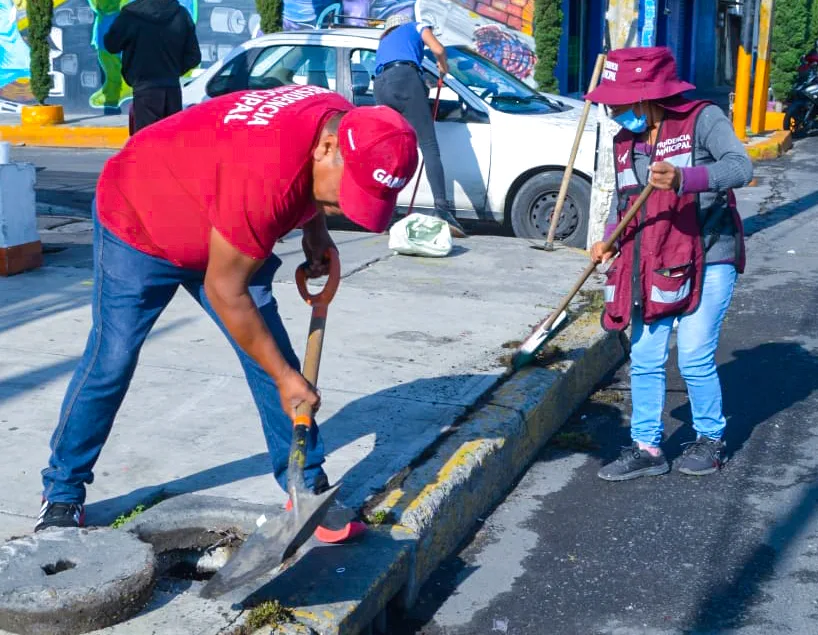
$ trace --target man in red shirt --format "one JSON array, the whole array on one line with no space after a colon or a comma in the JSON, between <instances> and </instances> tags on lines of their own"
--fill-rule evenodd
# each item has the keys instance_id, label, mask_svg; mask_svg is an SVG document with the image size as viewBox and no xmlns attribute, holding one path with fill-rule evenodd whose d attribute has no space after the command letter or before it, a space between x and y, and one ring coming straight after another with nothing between
<instances>
[{"instance_id":1,"label":"man in red shirt","mask_svg":"<svg viewBox=\"0 0 818 635\"><path fill-rule=\"evenodd\" d=\"M326 215L342 214L368 231L384 232L392 215L398 194L413 176L418 162L415 132L403 118L388 107L355 107L339 95L316 86L288 86L271 90L237 92L216 98L156 123L131 137L125 147L105 164L97 188L94 245L93 324L83 356L71 380L51 443L51 458L43 474L43 504L35 530L84 524L85 485L93 481L93 467L107 438L134 371L140 349L153 324L181 285L209 313L235 347L257 406L277 481L286 490L286 469L295 408L305 401L317 408L320 396L303 376L272 296L272 279L281 262L272 252L277 241L296 227L303 230L302 245L313 277L326 274L325 253L335 246L327 230ZM323 447L317 427L312 425L304 473L306 484L318 492L327 489ZM328 541L348 536L352 527L345 523L323 534Z\"/></svg>"}]
</instances>

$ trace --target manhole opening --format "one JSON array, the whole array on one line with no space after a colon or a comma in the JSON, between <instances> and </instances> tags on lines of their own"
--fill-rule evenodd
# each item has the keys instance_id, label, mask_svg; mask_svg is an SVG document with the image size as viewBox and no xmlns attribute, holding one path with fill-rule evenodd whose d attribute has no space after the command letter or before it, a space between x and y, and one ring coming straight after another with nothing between
<instances>
[{"instance_id":1,"label":"manhole opening","mask_svg":"<svg viewBox=\"0 0 818 635\"><path fill-rule=\"evenodd\" d=\"M52 564L47 564L41 567L45 574L49 576L58 574L62 572L70 570L76 567L76 563L69 560L62 560L62 559Z\"/></svg>"},{"instance_id":2,"label":"manhole opening","mask_svg":"<svg viewBox=\"0 0 818 635\"><path fill-rule=\"evenodd\" d=\"M221 542L209 547L200 548L174 549L159 554L157 561L157 568L161 577L182 580L207 581L220 569L226 564L242 541L237 540L226 542Z\"/></svg>"},{"instance_id":3,"label":"manhole opening","mask_svg":"<svg viewBox=\"0 0 818 635\"><path fill-rule=\"evenodd\" d=\"M164 577L182 580L207 581L213 576L219 567L208 566L205 561L207 557L204 550L177 550L163 554L166 561L162 576Z\"/></svg>"}]
</instances>

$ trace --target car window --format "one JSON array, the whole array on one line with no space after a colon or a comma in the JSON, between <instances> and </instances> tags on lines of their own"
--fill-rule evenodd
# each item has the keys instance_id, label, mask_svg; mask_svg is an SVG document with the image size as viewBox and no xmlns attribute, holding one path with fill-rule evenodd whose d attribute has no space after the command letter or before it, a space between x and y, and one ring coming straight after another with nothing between
<instances>
[{"instance_id":1,"label":"car window","mask_svg":"<svg viewBox=\"0 0 818 635\"><path fill-rule=\"evenodd\" d=\"M289 84L314 85L336 90L336 49L320 46L280 45L265 48L257 57L249 73L247 87L251 89L267 89Z\"/></svg>"},{"instance_id":2,"label":"car window","mask_svg":"<svg viewBox=\"0 0 818 635\"><path fill-rule=\"evenodd\" d=\"M351 81L353 97L353 102L356 106L373 105L375 104L373 79L375 74L376 62L376 52L371 50L363 49L357 49L350 52Z\"/></svg>"},{"instance_id":3,"label":"car window","mask_svg":"<svg viewBox=\"0 0 818 635\"><path fill-rule=\"evenodd\" d=\"M486 103L496 110L518 114L546 114L560 112L566 109L539 93L492 61L465 46L448 46L446 49L450 74ZM434 61L432 54L427 51L425 56Z\"/></svg>"},{"instance_id":4,"label":"car window","mask_svg":"<svg viewBox=\"0 0 818 635\"><path fill-rule=\"evenodd\" d=\"M246 52L242 52L224 65L212 79L208 83L206 89L207 96L214 97L238 90L243 89L244 77L246 75L247 57Z\"/></svg>"},{"instance_id":5,"label":"car window","mask_svg":"<svg viewBox=\"0 0 818 635\"><path fill-rule=\"evenodd\" d=\"M457 123L485 123L489 121L488 117L485 113L476 111L462 99L456 90L451 87L450 83L444 80L440 92L435 121ZM437 94L437 76L425 68L422 75L423 81L428 90L430 108L433 112Z\"/></svg>"}]
</instances>

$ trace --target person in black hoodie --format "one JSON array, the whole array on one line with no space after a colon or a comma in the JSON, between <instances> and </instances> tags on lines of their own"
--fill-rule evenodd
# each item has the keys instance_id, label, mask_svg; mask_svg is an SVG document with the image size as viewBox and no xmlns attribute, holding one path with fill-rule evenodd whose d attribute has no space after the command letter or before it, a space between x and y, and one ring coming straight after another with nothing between
<instances>
[{"instance_id":1,"label":"person in black hoodie","mask_svg":"<svg viewBox=\"0 0 818 635\"><path fill-rule=\"evenodd\" d=\"M175 0L136 0L123 8L104 37L105 48L112 54L122 54L122 71L124 79L133 89L133 120L131 134L182 109L182 97L180 79L183 75L200 64L201 54L193 21L189 13Z\"/></svg>"}]
</instances>

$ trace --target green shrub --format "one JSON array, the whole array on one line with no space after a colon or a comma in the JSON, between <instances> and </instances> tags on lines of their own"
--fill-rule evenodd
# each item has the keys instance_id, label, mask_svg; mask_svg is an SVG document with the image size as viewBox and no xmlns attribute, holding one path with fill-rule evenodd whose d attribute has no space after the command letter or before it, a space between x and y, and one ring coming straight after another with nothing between
<instances>
[{"instance_id":1,"label":"green shrub","mask_svg":"<svg viewBox=\"0 0 818 635\"><path fill-rule=\"evenodd\" d=\"M776 99L785 99L796 77L800 59L811 47L809 36L812 30L811 26L814 0L780 0L775 3L772 51L771 84Z\"/></svg>"},{"instance_id":2,"label":"green shrub","mask_svg":"<svg viewBox=\"0 0 818 635\"><path fill-rule=\"evenodd\" d=\"M560 0L535 0L534 17L534 28L535 50L537 61L534 71L534 78L541 91L556 92L558 88L558 83L554 73L557 64L560 41L562 30L562 21L563 17Z\"/></svg>"},{"instance_id":3,"label":"green shrub","mask_svg":"<svg viewBox=\"0 0 818 635\"><path fill-rule=\"evenodd\" d=\"M262 33L269 34L281 31L283 23L283 0L256 0L256 6L261 19L260 26Z\"/></svg>"},{"instance_id":4,"label":"green shrub","mask_svg":"<svg viewBox=\"0 0 818 635\"><path fill-rule=\"evenodd\" d=\"M52 25L53 0L28 0L27 7L27 14L29 22L28 33L28 42L30 50L30 57L31 91L40 105L44 104L51 87L51 78L49 74L50 66L49 54L50 50L48 41Z\"/></svg>"}]
</instances>

